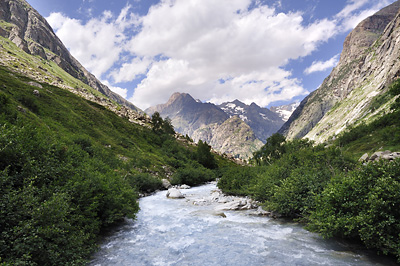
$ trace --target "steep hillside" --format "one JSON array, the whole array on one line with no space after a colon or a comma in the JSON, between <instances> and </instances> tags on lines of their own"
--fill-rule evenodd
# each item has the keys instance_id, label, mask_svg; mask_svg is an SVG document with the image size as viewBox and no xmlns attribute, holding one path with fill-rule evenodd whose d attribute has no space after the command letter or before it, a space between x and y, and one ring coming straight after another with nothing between
<instances>
[{"instance_id":1,"label":"steep hillside","mask_svg":"<svg viewBox=\"0 0 400 266\"><path fill-rule=\"evenodd\" d=\"M28 54L36 56L55 63L59 67L73 77L79 80L104 95L120 104L129 108L137 112L143 112L119 95L111 91L108 87L103 84L93 75L89 72L73 57L55 34L50 26L44 18L24 0L2 0L0 3L0 36L7 38L13 42L18 47ZM50 82L56 85L68 85L62 77L56 75L57 79ZM33 77L41 73L31 73ZM43 80L48 82L51 80Z\"/></svg>"},{"instance_id":2,"label":"steep hillside","mask_svg":"<svg viewBox=\"0 0 400 266\"><path fill-rule=\"evenodd\" d=\"M266 108L262 108L254 103L247 105L237 100L236 101L224 103L218 106L231 117L235 115L240 117L251 128L258 139L265 143L266 139L278 131L284 122L283 120L277 113L273 112Z\"/></svg>"},{"instance_id":3,"label":"steep hillside","mask_svg":"<svg viewBox=\"0 0 400 266\"><path fill-rule=\"evenodd\" d=\"M320 87L303 100L290 118L279 131L290 139L305 137L321 142L325 141L329 138L340 133L348 126L362 122L369 122L375 119L387 111L392 99L388 99L382 102L382 95L387 91L388 87L399 75L400 67L400 45L399 41L400 31L400 19L398 13L400 6L400 0L361 22L347 37L345 41L339 64L333 70Z\"/></svg>"}]
</instances>

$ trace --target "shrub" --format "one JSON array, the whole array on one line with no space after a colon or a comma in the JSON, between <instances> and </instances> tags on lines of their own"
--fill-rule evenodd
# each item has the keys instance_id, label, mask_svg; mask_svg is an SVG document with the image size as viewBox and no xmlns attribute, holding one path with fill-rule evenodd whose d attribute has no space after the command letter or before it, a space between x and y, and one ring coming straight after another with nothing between
<instances>
[{"instance_id":1,"label":"shrub","mask_svg":"<svg viewBox=\"0 0 400 266\"><path fill-rule=\"evenodd\" d=\"M141 173L133 175L129 175L126 177L128 181L131 186L137 188L139 191L144 192L151 192L161 188L162 187L162 183L160 179L147 173Z\"/></svg>"},{"instance_id":2,"label":"shrub","mask_svg":"<svg viewBox=\"0 0 400 266\"><path fill-rule=\"evenodd\" d=\"M203 167L194 168L194 167L189 166L187 167L178 169L173 175L171 180L171 184L175 185L182 184L186 184L192 186L198 185L207 182L214 180L215 180L215 175L213 171L205 168Z\"/></svg>"},{"instance_id":3,"label":"shrub","mask_svg":"<svg viewBox=\"0 0 400 266\"><path fill-rule=\"evenodd\" d=\"M359 238L368 248L375 248L379 250L384 254L391 254L397 256L400 262L400 211L398 207L400 203L400 160L391 163L385 162L381 162L374 164L369 164L347 174L343 174L332 180L317 198L316 210L311 214L309 229L316 231L327 237L337 236L349 238Z\"/></svg>"}]
</instances>

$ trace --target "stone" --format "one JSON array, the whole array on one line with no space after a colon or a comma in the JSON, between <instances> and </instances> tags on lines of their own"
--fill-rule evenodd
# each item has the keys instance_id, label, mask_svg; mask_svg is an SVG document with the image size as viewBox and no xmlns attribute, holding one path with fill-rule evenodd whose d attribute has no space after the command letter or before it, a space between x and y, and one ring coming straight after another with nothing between
<instances>
[{"instance_id":1,"label":"stone","mask_svg":"<svg viewBox=\"0 0 400 266\"><path fill-rule=\"evenodd\" d=\"M368 153L366 153L360 157L359 162L367 161L369 157Z\"/></svg>"},{"instance_id":2,"label":"stone","mask_svg":"<svg viewBox=\"0 0 400 266\"><path fill-rule=\"evenodd\" d=\"M185 198L185 197L181 192L179 189L174 188L170 188L169 190L168 188L168 191L166 195L169 198L176 199Z\"/></svg>"},{"instance_id":3,"label":"stone","mask_svg":"<svg viewBox=\"0 0 400 266\"><path fill-rule=\"evenodd\" d=\"M163 188L168 189L172 187L172 186L169 180L165 179L160 180L162 181L162 186Z\"/></svg>"},{"instance_id":4,"label":"stone","mask_svg":"<svg viewBox=\"0 0 400 266\"><path fill-rule=\"evenodd\" d=\"M369 159L371 161L375 161L380 160L378 159L382 156L382 152L376 152L374 153L373 153Z\"/></svg>"},{"instance_id":5,"label":"stone","mask_svg":"<svg viewBox=\"0 0 400 266\"><path fill-rule=\"evenodd\" d=\"M32 81L31 81L27 83L28 85L36 87L41 89L44 87L42 85L36 82Z\"/></svg>"},{"instance_id":6,"label":"stone","mask_svg":"<svg viewBox=\"0 0 400 266\"><path fill-rule=\"evenodd\" d=\"M35 96L40 96L40 92L38 90L34 90L33 93Z\"/></svg>"},{"instance_id":7,"label":"stone","mask_svg":"<svg viewBox=\"0 0 400 266\"><path fill-rule=\"evenodd\" d=\"M192 188L188 185L184 184L180 186L179 189L188 189Z\"/></svg>"}]
</instances>

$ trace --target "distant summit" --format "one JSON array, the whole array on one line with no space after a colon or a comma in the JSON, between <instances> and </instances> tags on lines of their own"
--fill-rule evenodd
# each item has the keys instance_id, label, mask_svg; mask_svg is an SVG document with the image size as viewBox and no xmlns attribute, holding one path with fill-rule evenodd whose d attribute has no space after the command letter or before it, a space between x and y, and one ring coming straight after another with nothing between
<instances>
[{"instance_id":1,"label":"distant summit","mask_svg":"<svg viewBox=\"0 0 400 266\"><path fill-rule=\"evenodd\" d=\"M295 110L300 104L299 102L295 102L297 103L293 103L286 105L278 106L274 106L270 108L271 111L278 114L282 119L282 120L286 122L290 117Z\"/></svg>"}]
</instances>

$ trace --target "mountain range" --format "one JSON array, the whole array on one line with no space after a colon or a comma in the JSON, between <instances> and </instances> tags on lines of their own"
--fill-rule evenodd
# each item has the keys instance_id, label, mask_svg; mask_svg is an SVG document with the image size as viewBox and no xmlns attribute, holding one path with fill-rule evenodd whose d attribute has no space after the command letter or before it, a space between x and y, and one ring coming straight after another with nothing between
<instances>
[{"instance_id":1,"label":"mountain range","mask_svg":"<svg viewBox=\"0 0 400 266\"><path fill-rule=\"evenodd\" d=\"M266 139L274 133L283 125L284 121L280 113L273 112L266 108L262 108L254 103L247 105L237 100L219 105L215 105L211 103L204 103L195 99L187 93L174 93L170 98L167 103L154 106L144 110L147 114L151 115L155 112L159 112L163 118L169 117L174 127L179 133L188 135L196 142L199 140L205 141L211 145L214 149L220 152L225 153L237 158L247 159L265 143Z\"/></svg>"}]
</instances>

